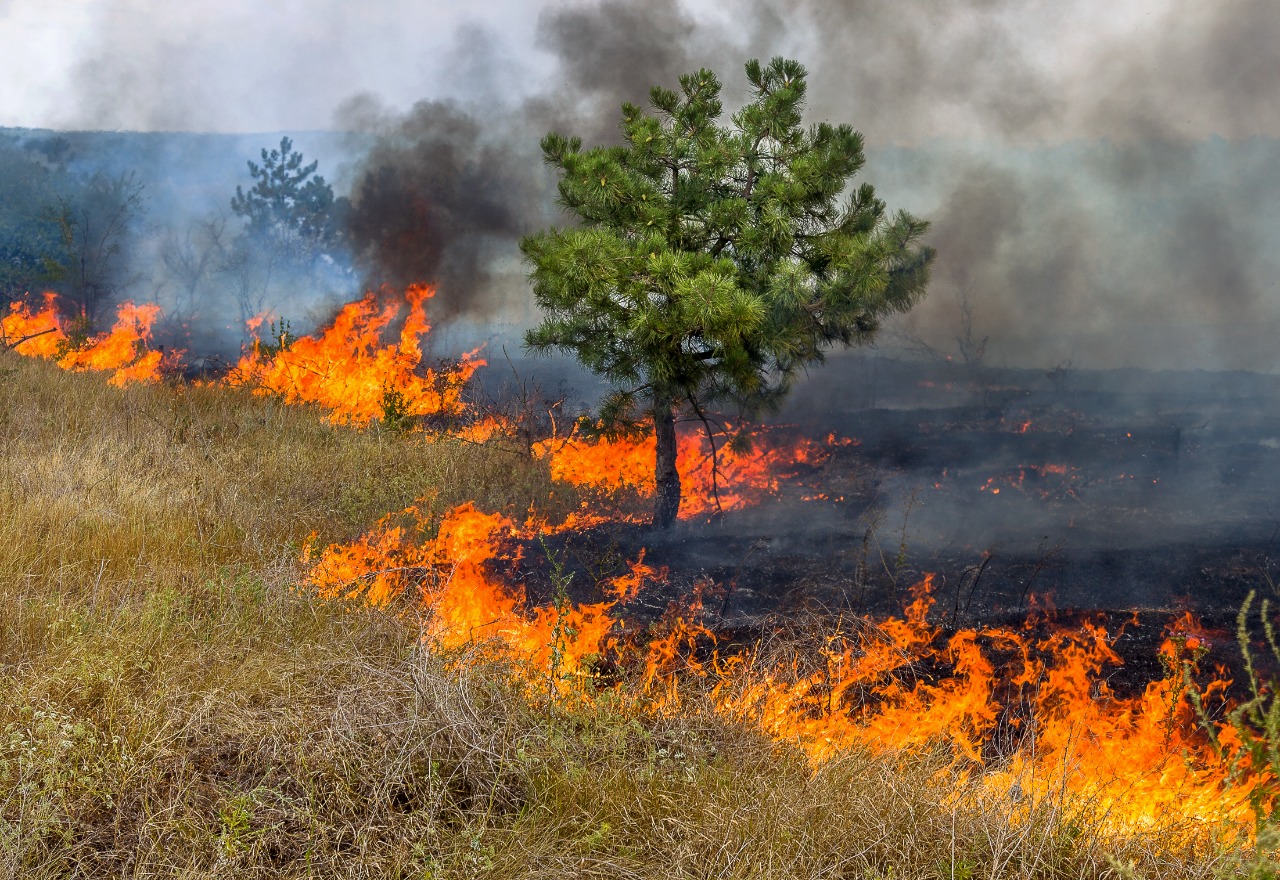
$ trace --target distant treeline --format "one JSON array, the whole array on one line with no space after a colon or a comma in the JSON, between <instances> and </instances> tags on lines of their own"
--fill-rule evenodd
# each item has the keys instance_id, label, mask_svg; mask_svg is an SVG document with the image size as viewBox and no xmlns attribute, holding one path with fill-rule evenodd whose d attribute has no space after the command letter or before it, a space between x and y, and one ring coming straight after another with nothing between
<instances>
[{"instance_id":1,"label":"distant treeline","mask_svg":"<svg viewBox=\"0 0 1280 880\"><path fill-rule=\"evenodd\" d=\"M319 173L317 160L278 135L216 135L167 133L61 132L0 129L0 296L11 302L54 290L70 317L83 319L88 330L110 321L114 304L125 299L156 301L163 305L167 323L159 329L166 341L208 351L234 350L242 339L246 320L258 314L292 307L300 318L326 297L344 299L355 287L344 236L346 200ZM337 165L349 136L321 133L304 137Z\"/></svg>"}]
</instances>

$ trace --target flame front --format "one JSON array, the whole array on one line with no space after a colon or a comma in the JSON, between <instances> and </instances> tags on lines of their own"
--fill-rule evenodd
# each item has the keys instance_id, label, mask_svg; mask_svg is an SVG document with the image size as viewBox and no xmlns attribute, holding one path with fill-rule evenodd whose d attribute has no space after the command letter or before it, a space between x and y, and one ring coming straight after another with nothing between
<instances>
[{"instance_id":1,"label":"flame front","mask_svg":"<svg viewBox=\"0 0 1280 880\"><path fill-rule=\"evenodd\" d=\"M532 699L608 701L612 712L673 713L708 694L715 711L800 747L815 765L855 750L874 750L910 760L923 753L946 753L950 773L980 784L943 789L939 797L1000 797L1014 824L1046 806L1066 804L1109 832L1155 828L1179 841L1248 839L1259 802L1269 811L1273 780L1238 763L1244 747L1229 724L1208 736L1184 674L1204 637L1189 617L1172 624L1162 650L1167 673L1134 696L1117 695L1106 682L1118 662L1113 633L1097 620L1066 629L1033 619L1023 627L946 630L929 620L934 603L931 577L918 583L902 616L835 622L816 648L783 661L761 649L721 650L701 615L701 592L717 589L709 583L643 630L627 626L630 603L665 576L641 556L597 585L600 601L573 604L567 594L568 578L558 572L553 602L534 606L519 585L526 552L539 537L614 517L582 512L553 524L532 515L522 522L466 504L436 516L427 500L385 517L355 542L306 549L307 583L321 595L367 602L410 616L435 646L500 652L519 661L515 667ZM295 402L319 403L334 423L362 426L386 415L389 401L411 417L458 413L463 385L482 362L470 355L453 369L431 370L421 366L430 287L416 286L405 297L409 309L396 344L382 340L402 306L371 294L345 307L325 331L278 346L258 344L242 358L230 381ZM680 435L679 460L686 518L743 507L778 491L783 481L854 441L828 436L826 443L760 430L750 451L723 446L712 469L706 437L691 429ZM24 355L54 359L65 369L107 371L113 384L158 379L165 359L148 345L157 308L123 304L113 331L72 348L52 294L38 311L17 303L0 322L5 345ZM555 479L607 495L623 490L642 497L653 494L653 438L591 440L577 433L535 445ZM1063 465L1038 465L999 481L1018 490L1054 477L1068 493L1076 474ZM1221 674L1195 692L1222 711L1229 681ZM505 427L491 418L465 429L477 441Z\"/></svg>"},{"instance_id":2,"label":"flame front","mask_svg":"<svg viewBox=\"0 0 1280 880\"><path fill-rule=\"evenodd\" d=\"M520 526L501 514L486 514L469 504L453 509L436 523L424 512L425 506L412 506L386 519L355 543L305 551L310 583L324 596L362 599L381 606L407 594L416 597L413 613L420 613L425 635L446 650L478 643L516 653L526 664L530 687L561 689L563 678L583 674L591 658L599 657L614 646L611 634L617 622L608 611L634 593L656 572L640 559L610 586L616 600L578 605L563 602L526 611L525 593L494 572L494 565L518 566L517 539L527 540L540 530L537 521ZM433 531L435 536L419 541L413 539Z\"/></svg>"},{"instance_id":3,"label":"flame front","mask_svg":"<svg viewBox=\"0 0 1280 880\"><path fill-rule=\"evenodd\" d=\"M385 522L354 545L335 545L312 555L310 580L324 595L363 596L380 604L411 590L413 613L428 621L424 632L443 647L480 646L515 657L530 689L590 701L608 693L610 705L641 713L682 711L686 683L697 682L691 693L711 693L716 710L732 720L757 725L775 739L799 745L816 764L859 749L909 756L944 749L955 773L981 778L981 791L1012 803L1014 819L1066 800L1109 833L1158 828L1189 842L1199 835L1248 840L1253 815L1250 797L1269 781L1232 772L1233 731L1225 725L1216 732L1226 752L1214 750L1188 698L1181 660L1197 635L1166 640L1167 674L1134 697L1118 697L1106 684L1107 673L1120 663L1109 631L1098 622L1061 630L1031 621L1023 630L988 628L945 632L927 620L934 603L931 575L918 584L902 618L856 619L827 633L816 671L805 657L778 664L750 650L719 655L713 634L697 622L701 599L671 610L641 641L626 637L623 598L663 576L640 560L605 589L617 598L602 603L526 608L524 593L511 587L521 561L519 547L537 535L539 523L521 525L465 504L441 517L434 537L417 544L407 536L431 531L431 523L415 507L403 513L414 521L411 530ZM597 661L606 655L616 667L638 671L638 689L606 684L592 675ZM1229 683L1218 677L1203 690L1206 700L1219 699Z\"/></svg>"},{"instance_id":4,"label":"flame front","mask_svg":"<svg viewBox=\"0 0 1280 880\"><path fill-rule=\"evenodd\" d=\"M230 376L231 383L250 387L259 395L278 395L292 403L316 403L329 411L329 420L336 424L366 425L386 415L388 406L395 406L404 417L416 417L457 414L461 409L461 391L476 369L485 363L473 352L465 355L455 369L421 369L422 354L421 339L430 329L424 305L436 292L432 286L414 285L405 292L408 312L396 343L384 343L383 334L400 313L401 304L393 300L379 306L379 298L372 290L359 300L345 305L330 326L313 336L302 337L282 346L266 346L257 338L251 350L243 356ZM263 320L260 315L252 325L259 328Z\"/></svg>"},{"instance_id":5,"label":"flame front","mask_svg":"<svg viewBox=\"0 0 1280 880\"><path fill-rule=\"evenodd\" d=\"M17 302L11 304L9 315L0 320L0 340L22 355L52 359L65 369L79 371L88 370L109 373L109 384L120 386L133 382L148 383L160 381L166 369L182 355L179 351L167 357L160 351L151 348L152 328L161 311L155 304L137 305L127 301L118 306L116 321L111 330L96 336L79 345L72 345L59 313L56 293L45 293L43 309L33 313L27 305Z\"/></svg>"}]
</instances>

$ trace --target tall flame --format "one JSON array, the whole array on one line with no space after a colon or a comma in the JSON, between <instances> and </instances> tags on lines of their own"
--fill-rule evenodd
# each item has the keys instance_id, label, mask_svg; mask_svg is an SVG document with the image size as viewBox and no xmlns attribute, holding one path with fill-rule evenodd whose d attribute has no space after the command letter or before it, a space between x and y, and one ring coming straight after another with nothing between
<instances>
[{"instance_id":1,"label":"tall flame","mask_svg":"<svg viewBox=\"0 0 1280 880\"><path fill-rule=\"evenodd\" d=\"M0 342L26 356L49 358L54 358L67 338L61 328L58 312L56 293L44 293L44 307L37 312L33 312L25 302L14 302L10 304L10 313L0 319Z\"/></svg>"},{"instance_id":2,"label":"tall flame","mask_svg":"<svg viewBox=\"0 0 1280 880\"><path fill-rule=\"evenodd\" d=\"M384 416L390 404L406 417L456 414L460 409L463 386L484 362L472 351L453 369L420 369L422 358L421 339L430 329L424 305L436 292L430 285L411 285L404 297L409 307L397 343L383 343L383 333L401 311L401 303L392 300L380 306L378 297L372 290L359 300L345 305L331 324L314 336L305 336L278 347L265 346L258 339L231 373L230 382L253 388L257 394L282 396L288 402L315 403L329 410L329 420L336 424L366 425Z\"/></svg>"},{"instance_id":3,"label":"tall flame","mask_svg":"<svg viewBox=\"0 0 1280 880\"><path fill-rule=\"evenodd\" d=\"M110 330L73 347L60 317L56 294L45 293L43 308L34 313L25 303L11 303L9 315L0 320L0 340L20 354L54 360L67 370L89 370L110 373L109 383L118 387L133 382L151 383L161 380L165 368L182 354L174 353L166 358L163 352L150 348L152 328L160 313L159 307L153 304L139 305L126 301L117 308L117 320Z\"/></svg>"}]
</instances>

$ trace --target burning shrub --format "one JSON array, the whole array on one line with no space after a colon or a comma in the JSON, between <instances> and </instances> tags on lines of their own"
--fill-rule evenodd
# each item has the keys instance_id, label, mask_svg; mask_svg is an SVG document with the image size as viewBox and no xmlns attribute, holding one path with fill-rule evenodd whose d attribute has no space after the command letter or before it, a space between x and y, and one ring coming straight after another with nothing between
<instances>
[{"instance_id":1,"label":"burning shrub","mask_svg":"<svg viewBox=\"0 0 1280 880\"><path fill-rule=\"evenodd\" d=\"M405 293L408 308L397 344L385 344L381 336L401 311L401 303L394 299L380 305L378 296L371 291L360 300L344 306L331 325L317 335L297 338L277 345L264 346L258 341L240 360L229 378L232 384L250 387L258 394L278 395L288 403L315 403L328 410L331 423L365 425L388 415L388 402L392 404L392 417L398 424L424 417L457 413L462 409L461 390L476 369L484 364L472 351L450 370L421 369L421 338L431 329L425 313L425 304L434 294L434 287L414 286Z\"/></svg>"},{"instance_id":2,"label":"burning shrub","mask_svg":"<svg viewBox=\"0 0 1280 880\"><path fill-rule=\"evenodd\" d=\"M42 310L33 313L25 303L12 303L9 315L0 320L0 342L23 355L57 360L58 365L69 370L89 370L110 373L109 384L120 386L132 382L157 382L181 358L181 352L169 354L150 348L151 330L160 312L156 305L137 305L126 301L118 307L116 323L109 332L90 337L84 325L68 324L59 315L59 303L56 294L46 293Z\"/></svg>"}]
</instances>

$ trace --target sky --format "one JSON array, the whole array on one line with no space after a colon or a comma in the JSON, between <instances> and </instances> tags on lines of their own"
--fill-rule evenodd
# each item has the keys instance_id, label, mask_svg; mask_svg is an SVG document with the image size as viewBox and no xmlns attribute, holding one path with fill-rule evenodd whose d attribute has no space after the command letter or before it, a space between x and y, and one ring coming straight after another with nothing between
<instances>
[{"instance_id":1,"label":"sky","mask_svg":"<svg viewBox=\"0 0 1280 880\"><path fill-rule=\"evenodd\" d=\"M388 259L408 277L450 266L459 310L482 320L525 288L485 299L486 264L518 265L515 240L547 219L549 198L535 143L548 129L580 134L589 145L616 136L619 102L643 103L649 88L706 65L721 74L730 107L745 94L740 65L749 57L793 56L809 67L808 121L850 122L867 137L870 176L890 204L929 218L939 255L929 298L896 329L909 340L947 351L961 332L986 340L992 361L1020 364L1278 369L1280 361L1280 123L1280 2L1269 0L569 0L541 3L477 0L464 4L397 0L279 0L270 4L240 0L0 0L0 126L157 131L264 132L355 130L375 137L378 145L348 179L392 183L365 189L364 211L379 218L407 208L401 191L419 192L440 209L431 242Z\"/></svg>"},{"instance_id":2,"label":"sky","mask_svg":"<svg viewBox=\"0 0 1280 880\"><path fill-rule=\"evenodd\" d=\"M673 3L614 3L673 29L666 35L688 45L679 55L740 63L748 55L789 54L809 64L815 76L815 113L850 115L869 137L901 144L941 138L1035 141L1131 136L1156 131L1182 137L1275 135L1280 128L1280 102L1273 85L1280 80L1280 5L1270 0L1059 0L1050 3L1015 0L832 0ZM396 0L282 0L269 4L239 0L0 0L0 126L244 132L330 128L344 102L363 94L402 111L418 100L536 92L567 84L555 60L548 20L596 4L474 0L466 4Z\"/></svg>"}]
</instances>

